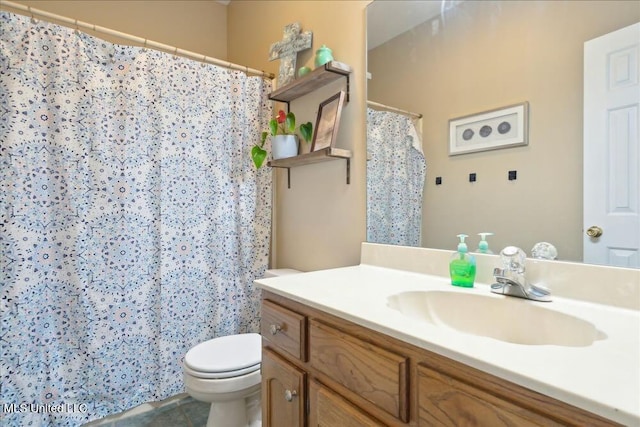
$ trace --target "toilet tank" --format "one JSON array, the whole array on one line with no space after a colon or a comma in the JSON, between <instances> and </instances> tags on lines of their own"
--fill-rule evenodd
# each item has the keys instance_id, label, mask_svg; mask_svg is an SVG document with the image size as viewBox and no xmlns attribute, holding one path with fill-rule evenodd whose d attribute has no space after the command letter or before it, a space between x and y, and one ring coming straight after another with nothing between
<instances>
[{"instance_id":1,"label":"toilet tank","mask_svg":"<svg viewBox=\"0 0 640 427\"><path fill-rule=\"evenodd\" d=\"M264 278L276 277L293 274L301 273L302 272L294 269L269 269L265 271Z\"/></svg>"}]
</instances>

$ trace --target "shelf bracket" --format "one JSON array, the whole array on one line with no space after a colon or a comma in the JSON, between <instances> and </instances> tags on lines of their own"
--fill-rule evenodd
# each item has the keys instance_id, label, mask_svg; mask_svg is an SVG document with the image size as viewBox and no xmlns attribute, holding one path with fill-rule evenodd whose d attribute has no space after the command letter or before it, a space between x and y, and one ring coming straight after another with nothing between
<instances>
[{"instance_id":1,"label":"shelf bracket","mask_svg":"<svg viewBox=\"0 0 640 427\"><path fill-rule=\"evenodd\" d=\"M348 103L350 100L350 74L348 73L343 73L336 71L335 70L331 68L331 62L324 64L324 69L328 72L334 73L338 75L342 76L346 78L346 102Z\"/></svg>"},{"instance_id":2,"label":"shelf bracket","mask_svg":"<svg viewBox=\"0 0 640 427\"><path fill-rule=\"evenodd\" d=\"M287 183L288 187L286 188L290 189L291 188L290 183L290 172L291 168L287 168Z\"/></svg>"},{"instance_id":3,"label":"shelf bracket","mask_svg":"<svg viewBox=\"0 0 640 427\"><path fill-rule=\"evenodd\" d=\"M346 76L345 74L346 80L346 102L349 102L350 100L350 78L348 73Z\"/></svg>"},{"instance_id":4,"label":"shelf bracket","mask_svg":"<svg viewBox=\"0 0 640 427\"><path fill-rule=\"evenodd\" d=\"M346 184L349 185L350 183L350 158L347 158L346 161Z\"/></svg>"}]
</instances>

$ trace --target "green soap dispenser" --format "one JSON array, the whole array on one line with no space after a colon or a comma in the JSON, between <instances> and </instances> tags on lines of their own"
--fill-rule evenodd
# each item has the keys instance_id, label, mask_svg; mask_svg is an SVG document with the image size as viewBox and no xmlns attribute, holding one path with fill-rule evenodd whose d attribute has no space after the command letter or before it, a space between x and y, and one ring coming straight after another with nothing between
<instances>
[{"instance_id":1,"label":"green soap dispenser","mask_svg":"<svg viewBox=\"0 0 640 427\"><path fill-rule=\"evenodd\" d=\"M481 238L481 239L478 244L478 248L477 248L476 252L489 254L493 254L493 253L489 248L488 242L486 241L486 237L491 235L492 237L493 233L485 232L483 233L478 233L478 234Z\"/></svg>"},{"instance_id":2,"label":"green soap dispenser","mask_svg":"<svg viewBox=\"0 0 640 427\"><path fill-rule=\"evenodd\" d=\"M457 252L453 254L450 263L449 268L451 279L452 286L467 287L473 287L476 273L476 261L473 255L469 254L465 240L468 236L464 234L460 234L456 236L461 240L457 248Z\"/></svg>"}]
</instances>

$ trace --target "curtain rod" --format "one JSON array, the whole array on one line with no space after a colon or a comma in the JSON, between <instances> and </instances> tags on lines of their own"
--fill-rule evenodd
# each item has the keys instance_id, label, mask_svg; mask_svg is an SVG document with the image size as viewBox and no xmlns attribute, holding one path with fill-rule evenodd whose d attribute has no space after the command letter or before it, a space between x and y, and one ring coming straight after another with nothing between
<instances>
[{"instance_id":1,"label":"curtain rod","mask_svg":"<svg viewBox=\"0 0 640 427\"><path fill-rule=\"evenodd\" d=\"M107 28L74 19L51 13L7 0L0 0L0 9L5 8L23 12L32 18L38 17L62 22L75 29L85 29L116 37L139 44L146 48L151 48L173 54L235 70L242 71L246 73L261 76L270 79L274 79L274 74L210 57L173 46L167 45Z\"/></svg>"},{"instance_id":2,"label":"curtain rod","mask_svg":"<svg viewBox=\"0 0 640 427\"><path fill-rule=\"evenodd\" d=\"M421 118L424 116L421 114L408 111L389 106L372 101L367 100L367 105L371 106L372 107L382 109L388 111L399 113L405 115L416 118Z\"/></svg>"}]
</instances>

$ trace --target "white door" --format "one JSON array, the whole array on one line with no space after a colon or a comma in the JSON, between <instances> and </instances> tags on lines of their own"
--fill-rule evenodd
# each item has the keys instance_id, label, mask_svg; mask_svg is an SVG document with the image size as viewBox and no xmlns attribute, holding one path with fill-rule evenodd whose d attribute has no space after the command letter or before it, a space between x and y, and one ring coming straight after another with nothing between
<instances>
[{"instance_id":1,"label":"white door","mask_svg":"<svg viewBox=\"0 0 640 427\"><path fill-rule=\"evenodd\" d=\"M627 267L640 267L640 214L639 210L640 188L639 177L640 163L639 138L640 104L639 66L640 48L640 22L586 42L584 48L584 246L584 262ZM591 234L599 234L595 226L602 230L600 237L590 237L586 234L591 227Z\"/></svg>"}]
</instances>

